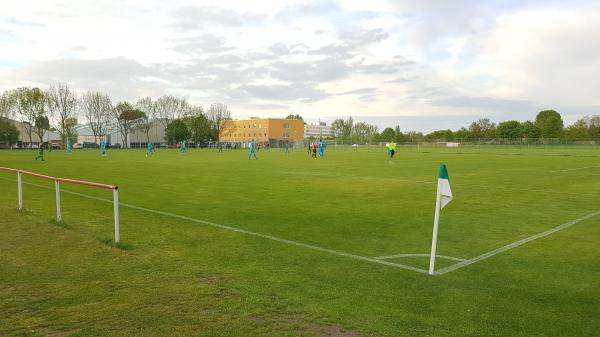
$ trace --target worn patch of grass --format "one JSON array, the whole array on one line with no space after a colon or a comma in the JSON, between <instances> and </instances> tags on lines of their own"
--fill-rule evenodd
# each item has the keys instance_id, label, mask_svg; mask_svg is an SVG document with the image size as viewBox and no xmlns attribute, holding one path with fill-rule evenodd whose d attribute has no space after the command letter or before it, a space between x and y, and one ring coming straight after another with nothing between
<instances>
[{"instance_id":1,"label":"worn patch of grass","mask_svg":"<svg viewBox=\"0 0 600 337\"><path fill-rule=\"evenodd\" d=\"M47 222L50 224L70 230L73 230L73 227L68 224L64 221L58 221L54 218L52 218Z\"/></svg>"},{"instance_id":2,"label":"worn patch of grass","mask_svg":"<svg viewBox=\"0 0 600 337\"><path fill-rule=\"evenodd\" d=\"M120 241L119 242L115 242L112 238L98 238L98 241L110 247L111 247L123 250L131 250L134 248L132 244Z\"/></svg>"}]
</instances>

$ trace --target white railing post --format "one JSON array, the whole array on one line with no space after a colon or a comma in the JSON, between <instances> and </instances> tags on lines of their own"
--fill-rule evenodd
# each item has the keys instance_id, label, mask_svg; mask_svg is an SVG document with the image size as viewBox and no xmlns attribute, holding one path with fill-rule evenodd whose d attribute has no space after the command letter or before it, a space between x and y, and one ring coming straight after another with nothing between
<instances>
[{"instance_id":1,"label":"white railing post","mask_svg":"<svg viewBox=\"0 0 600 337\"><path fill-rule=\"evenodd\" d=\"M62 220L61 210L60 203L60 185L59 181L55 181L55 185L56 201L57 220L59 222L63 221Z\"/></svg>"},{"instance_id":2,"label":"white railing post","mask_svg":"<svg viewBox=\"0 0 600 337\"><path fill-rule=\"evenodd\" d=\"M119 229L119 208L118 193L118 189L114 187L113 191L114 201L114 223L115 229L114 227L115 235L115 243L119 242L120 238Z\"/></svg>"},{"instance_id":3,"label":"white railing post","mask_svg":"<svg viewBox=\"0 0 600 337\"><path fill-rule=\"evenodd\" d=\"M23 209L22 189L22 174L19 172L17 173L18 177L18 209L21 210Z\"/></svg>"}]
</instances>

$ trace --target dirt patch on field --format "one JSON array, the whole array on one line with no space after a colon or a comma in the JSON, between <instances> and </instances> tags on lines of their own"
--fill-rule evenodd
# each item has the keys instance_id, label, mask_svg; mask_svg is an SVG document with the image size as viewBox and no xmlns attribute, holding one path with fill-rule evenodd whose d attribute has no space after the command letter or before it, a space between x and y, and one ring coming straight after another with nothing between
<instances>
[{"instance_id":1,"label":"dirt patch on field","mask_svg":"<svg viewBox=\"0 0 600 337\"><path fill-rule=\"evenodd\" d=\"M365 335L355 331L347 329L337 324L323 323L313 321L301 314L286 314L288 315L275 317L271 316L258 316L251 319L261 325L273 324L281 327L285 330L287 326L288 331L293 331L297 332L298 336L307 337L364 337Z\"/></svg>"},{"instance_id":2,"label":"dirt patch on field","mask_svg":"<svg viewBox=\"0 0 600 337\"><path fill-rule=\"evenodd\" d=\"M194 285L201 287L215 286L216 285L222 281L224 277L222 274L214 273L200 273L194 275Z\"/></svg>"},{"instance_id":3,"label":"dirt patch on field","mask_svg":"<svg viewBox=\"0 0 600 337\"><path fill-rule=\"evenodd\" d=\"M363 335L357 332L345 329L345 328L335 325L320 326L318 325L311 325L309 331L309 332L313 332L316 336L341 337L362 337Z\"/></svg>"}]
</instances>

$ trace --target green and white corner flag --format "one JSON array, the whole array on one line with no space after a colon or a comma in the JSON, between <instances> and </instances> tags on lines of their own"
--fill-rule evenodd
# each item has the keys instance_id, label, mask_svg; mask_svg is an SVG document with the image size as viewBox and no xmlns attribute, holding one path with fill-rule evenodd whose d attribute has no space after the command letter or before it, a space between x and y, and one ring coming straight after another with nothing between
<instances>
[{"instance_id":1,"label":"green and white corner flag","mask_svg":"<svg viewBox=\"0 0 600 337\"><path fill-rule=\"evenodd\" d=\"M439 169L437 193L440 199L440 207L443 208L451 201L453 197L450 185L449 180L448 172L445 164L441 164Z\"/></svg>"},{"instance_id":2,"label":"green and white corner flag","mask_svg":"<svg viewBox=\"0 0 600 337\"><path fill-rule=\"evenodd\" d=\"M433 275L435 267L436 250L438 230L440 210L448 204L453 198L453 197L449 181L449 177L446 165L442 163L439 168L436 201L433 232L431 253L430 258L429 274Z\"/></svg>"}]
</instances>

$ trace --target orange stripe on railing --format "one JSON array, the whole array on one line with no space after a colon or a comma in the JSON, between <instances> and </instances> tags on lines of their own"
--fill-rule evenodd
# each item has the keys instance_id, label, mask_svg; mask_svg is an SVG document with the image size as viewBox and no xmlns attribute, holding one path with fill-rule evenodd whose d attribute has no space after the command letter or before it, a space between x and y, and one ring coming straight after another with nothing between
<instances>
[{"instance_id":1,"label":"orange stripe on railing","mask_svg":"<svg viewBox=\"0 0 600 337\"><path fill-rule=\"evenodd\" d=\"M118 186L91 182L77 180L55 177L27 171L13 168L0 167L0 171L6 171L20 173L36 177L43 179L62 182L76 184L89 186L110 189L114 189L112 190L118 189Z\"/></svg>"}]
</instances>

